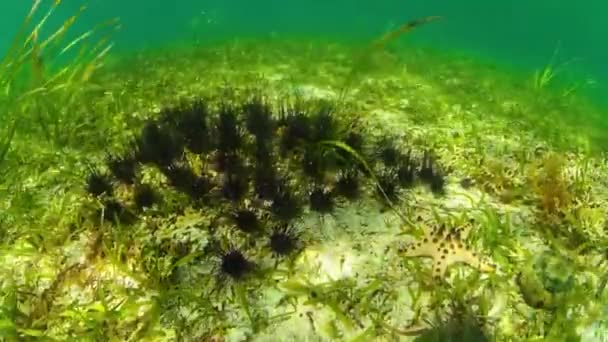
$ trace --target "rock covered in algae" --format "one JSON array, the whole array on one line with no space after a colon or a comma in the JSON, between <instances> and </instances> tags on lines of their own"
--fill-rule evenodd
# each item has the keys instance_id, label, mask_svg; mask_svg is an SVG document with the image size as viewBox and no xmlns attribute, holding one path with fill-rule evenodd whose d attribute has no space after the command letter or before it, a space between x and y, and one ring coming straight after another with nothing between
<instances>
[{"instance_id":1,"label":"rock covered in algae","mask_svg":"<svg viewBox=\"0 0 608 342\"><path fill-rule=\"evenodd\" d=\"M552 251L546 250L534 257L524 270L518 275L517 282L525 302L532 307L540 309L551 309L555 307L559 298L573 288L575 280L572 262L567 258Z\"/></svg>"},{"instance_id":2,"label":"rock covered in algae","mask_svg":"<svg viewBox=\"0 0 608 342\"><path fill-rule=\"evenodd\" d=\"M415 342L432 342L436 341L449 342L457 342L461 341L474 342L484 342L492 340L484 332L481 327L470 319L465 320L453 320L438 326L432 328L414 339Z\"/></svg>"}]
</instances>

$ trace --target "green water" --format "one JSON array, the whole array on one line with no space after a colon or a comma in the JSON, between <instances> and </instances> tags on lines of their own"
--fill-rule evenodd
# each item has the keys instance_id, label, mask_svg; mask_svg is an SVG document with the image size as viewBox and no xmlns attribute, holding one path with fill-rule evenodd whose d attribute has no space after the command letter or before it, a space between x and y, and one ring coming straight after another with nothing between
<instances>
[{"instance_id":1,"label":"green water","mask_svg":"<svg viewBox=\"0 0 608 342\"><path fill-rule=\"evenodd\" d=\"M160 1L131 1L127 2L98 0L88 1L67 1L60 9L60 14L51 19L58 21L75 12L84 3L89 8L74 30L89 28L104 20L117 17L122 21L122 30L114 36L117 50L129 50L145 47L154 47L178 41L194 39L204 41L250 36L285 35L330 36L339 40L375 37L386 30L413 18L431 15L445 15L445 19L411 38L439 48L462 50L491 57L501 62L532 69L545 65L559 45L558 61L576 60L567 67L569 71L581 77L592 77L602 84L608 82L608 68L605 62L608 58L606 39L608 29L604 23L604 14L608 9L606 4L599 0L587 1L583 4L573 2L544 0L526 1L474 1L452 2L439 0L423 1L347 1L337 0L289 1L189 1L183 0L170 4ZM5 46L8 39L18 26L32 1L7 0L0 4L3 19L0 23L0 47Z\"/></svg>"}]
</instances>

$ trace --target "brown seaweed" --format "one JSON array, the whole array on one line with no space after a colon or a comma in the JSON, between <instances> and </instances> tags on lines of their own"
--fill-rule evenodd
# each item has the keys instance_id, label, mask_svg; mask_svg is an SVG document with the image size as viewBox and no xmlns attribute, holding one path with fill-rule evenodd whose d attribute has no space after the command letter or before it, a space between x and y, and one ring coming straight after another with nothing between
<instances>
[{"instance_id":1,"label":"brown seaweed","mask_svg":"<svg viewBox=\"0 0 608 342\"><path fill-rule=\"evenodd\" d=\"M383 49L387 44L403 35L420 26L443 18L440 16L429 16L427 17L421 18L410 21L402 25L396 29L388 32L379 39L374 42L372 46L375 49Z\"/></svg>"},{"instance_id":2,"label":"brown seaweed","mask_svg":"<svg viewBox=\"0 0 608 342\"><path fill-rule=\"evenodd\" d=\"M378 39L374 41L371 45L359 54L354 60L352 67L345 80L344 85L339 98L343 100L349 89L352 84L365 65L368 65L371 57L375 52L384 50L387 44L418 27L442 18L441 16L429 16L412 20L400 26L396 29L388 32Z\"/></svg>"}]
</instances>

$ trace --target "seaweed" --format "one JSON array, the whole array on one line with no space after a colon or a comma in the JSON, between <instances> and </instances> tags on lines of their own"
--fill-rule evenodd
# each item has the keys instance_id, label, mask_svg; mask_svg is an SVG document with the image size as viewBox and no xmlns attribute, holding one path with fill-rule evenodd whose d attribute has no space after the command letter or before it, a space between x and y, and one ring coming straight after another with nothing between
<instances>
[{"instance_id":1,"label":"seaweed","mask_svg":"<svg viewBox=\"0 0 608 342\"><path fill-rule=\"evenodd\" d=\"M369 46L355 57L351 69L343 83L342 90L340 94L339 99L343 100L347 94L348 91L357 78L370 63L370 58L376 52L384 50L388 44L407 33L420 26L433 22L442 18L441 16L428 16L421 18L412 20L400 26L396 29L388 32L376 40Z\"/></svg>"},{"instance_id":2,"label":"seaweed","mask_svg":"<svg viewBox=\"0 0 608 342\"><path fill-rule=\"evenodd\" d=\"M2 137L0 141L0 168L6 159L16 132L17 121L13 121L7 130L7 132L2 132L0 133Z\"/></svg>"},{"instance_id":3,"label":"seaweed","mask_svg":"<svg viewBox=\"0 0 608 342\"><path fill-rule=\"evenodd\" d=\"M543 214L544 219L548 222L553 223L561 221L561 215L568 211L568 209L574 199L574 197L570 190L569 185L564 175L564 168L565 162L558 154L548 154L533 165L529 172L528 177L532 190L537 198L539 208Z\"/></svg>"},{"instance_id":4,"label":"seaweed","mask_svg":"<svg viewBox=\"0 0 608 342\"><path fill-rule=\"evenodd\" d=\"M47 194L40 196L30 184L44 184L48 173L24 183L23 189L32 192L30 203L48 203L43 210L27 212L29 221L14 248L31 268L70 254L84 236L88 241L85 270L74 283L62 282L50 286L52 297L58 297L29 324L12 326L22 314L17 307L32 307L30 302L48 282L47 270L40 267L18 279L28 286L15 291L15 306L8 305L11 268L0 291L0 312L16 339L40 338L65 339L64 330L73 338L87 340L144 340L174 336L178 339L256 339L259 332L281 337L279 328L311 323L309 332L333 340L367 341L377 339L399 339L398 335L419 336L419 340L434 339L488 340L485 329L498 332L497 340L557 336L557 327L569 317L568 330L593 317L593 305L600 306L605 278L599 278L600 291L595 289L595 273L586 268L570 272L593 280L583 284L552 278L542 285L556 293L564 286L575 292L567 301L539 303L512 292L518 274L522 240L536 240L525 222L512 228L502 224L503 206L494 202L488 205L495 217L474 236L466 240L459 224L413 225L426 230L411 244L399 250L395 247L410 230L392 226L392 212L364 218L377 207L367 198L377 194L405 221L431 206L431 210L448 202L411 189L416 180L426 181L431 190L439 194L446 184L445 174L435 160L426 155L420 163L395 148L382 158L369 160L366 151L369 132L341 129L351 116L336 115L334 106L311 110L290 107L290 117L273 121L273 104L260 97L241 101L238 88L234 100L218 94L217 103L230 103L229 112L223 119L210 101L203 108L193 109L195 103L161 109L161 121L151 121L158 133L137 149L144 163L135 174L114 167L114 177L132 185L118 185L112 193L97 191L100 196L75 203L68 196L54 200ZM162 78L151 85L130 80L120 87L142 86L151 92L128 99L113 99L108 111L104 101L93 107L101 112L128 113L156 107L155 100L173 102L166 89L184 78L179 72L158 71ZM475 310L473 320L449 317L427 327L420 327L432 309L440 311L446 291ZM485 198L472 200L483 180L515 183L506 172L501 176L478 175L464 194L472 199L465 212L477 214ZM492 299L507 296L506 309L490 318L488 304L476 301L478 296ZM474 252L481 244L500 264L502 272L496 272ZM223 56L215 50L199 60L208 68L209 83L215 83L213 57ZM114 223L100 226L86 214L96 205L103 206L103 219ZM55 248L37 227L52 228L65 248ZM250 58L258 49L241 55L241 41L230 48L231 58ZM543 201L540 194L532 193L540 207L561 207L561 200ZM112 119L128 126L140 117L116 114ZM12 212L2 219L3 226L23 226ZM378 42L383 46L412 27L405 27ZM133 63L131 67L150 71L158 65L153 62ZM447 272L457 261L471 264L472 269ZM238 247L224 249L213 255L213 245L217 241ZM166 59L173 71L181 67L179 55ZM225 73L225 82L244 82L248 78ZM426 273L423 261L418 256L432 258L432 270ZM231 281L230 286L214 283L214 270L217 276ZM301 235L314 241L304 254ZM371 234L368 225L379 225L382 234ZM339 229L340 240L331 237L334 222ZM138 221L128 219L132 209L138 213ZM335 214L327 220L314 221L326 213ZM505 317L511 336L502 333ZM473 174L484 165L469 165ZM111 86L104 94L119 96ZM596 303L589 303L587 292L592 292ZM107 137L109 147L120 143ZM390 324L408 327L400 330L390 328ZM463 146L440 146L457 151ZM319 221L324 229L310 229ZM584 261L590 260L582 253L575 254ZM564 218L579 219L575 212ZM587 250L598 252L596 243ZM301 210L307 202L311 210ZM40 259L40 251L50 251ZM290 151L288 156L275 152ZM526 307L526 301L538 308Z\"/></svg>"}]
</instances>

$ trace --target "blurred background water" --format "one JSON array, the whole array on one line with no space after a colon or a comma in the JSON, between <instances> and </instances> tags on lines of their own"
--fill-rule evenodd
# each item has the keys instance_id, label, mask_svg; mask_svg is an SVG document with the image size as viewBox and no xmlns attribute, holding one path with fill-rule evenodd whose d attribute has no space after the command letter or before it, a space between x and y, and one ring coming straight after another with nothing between
<instances>
[{"instance_id":1,"label":"blurred background water","mask_svg":"<svg viewBox=\"0 0 608 342\"><path fill-rule=\"evenodd\" d=\"M105 20L118 17L123 25L121 31L114 36L116 50L123 51L161 46L174 42L194 40L204 43L231 38L270 35L320 37L342 40L370 39L411 19L431 15L440 15L446 18L425 28L407 39L437 48L456 50L494 59L498 62L532 71L547 64L558 46L557 64L570 61L566 70L576 77L594 79L598 84L593 92L598 96L608 80L608 47L608 27L605 23L605 14L608 10L608 1L588 0L584 2L544 0L470 1L424 0L407 1L399 0L282 0L178 0L170 1L148 0L69 0L60 7L61 12L51 18L57 25L86 3L87 9L72 33L82 32ZM0 51L4 51L33 2L25 0L5 0L0 3Z\"/></svg>"}]
</instances>

